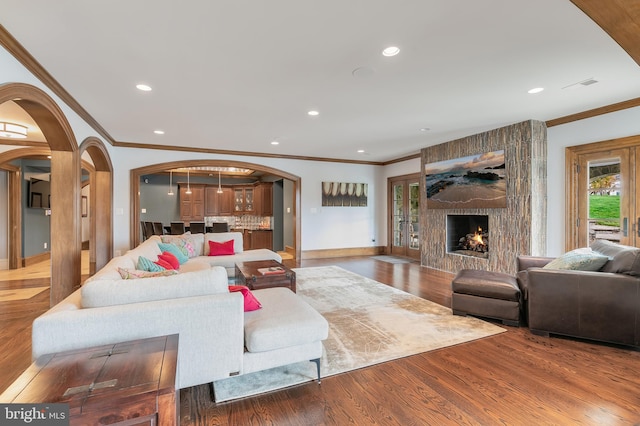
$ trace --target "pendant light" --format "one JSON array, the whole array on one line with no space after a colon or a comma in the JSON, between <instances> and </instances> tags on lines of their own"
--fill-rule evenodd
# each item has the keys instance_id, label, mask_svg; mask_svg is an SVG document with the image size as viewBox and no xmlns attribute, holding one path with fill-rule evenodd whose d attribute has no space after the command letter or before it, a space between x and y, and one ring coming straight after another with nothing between
<instances>
[{"instance_id":1,"label":"pendant light","mask_svg":"<svg viewBox=\"0 0 640 426\"><path fill-rule=\"evenodd\" d=\"M219 183L217 193L222 195L223 191L221 187L221 174L220 170L218 170L219 178Z\"/></svg>"},{"instance_id":2,"label":"pendant light","mask_svg":"<svg viewBox=\"0 0 640 426\"><path fill-rule=\"evenodd\" d=\"M186 190L185 194L192 194L192 191L190 189L190 184L189 173L189 169L187 169L187 175L188 183L187 192Z\"/></svg>"},{"instance_id":3,"label":"pendant light","mask_svg":"<svg viewBox=\"0 0 640 426\"><path fill-rule=\"evenodd\" d=\"M173 197L174 193L172 189L172 170L170 170L170 181L168 195Z\"/></svg>"}]
</instances>

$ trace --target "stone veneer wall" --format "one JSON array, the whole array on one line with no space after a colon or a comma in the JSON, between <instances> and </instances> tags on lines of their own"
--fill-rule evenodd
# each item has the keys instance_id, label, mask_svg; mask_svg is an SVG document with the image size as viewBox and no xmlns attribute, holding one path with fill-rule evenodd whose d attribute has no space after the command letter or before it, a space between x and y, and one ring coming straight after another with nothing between
<instances>
[{"instance_id":1,"label":"stone veneer wall","mask_svg":"<svg viewBox=\"0 0 640 426\"><path fill-rule=\"evenodd\" d=\"M546 168L547 144L545 123L531 120L422 149L421 154L421 168L424 172L425 164L504 149L507 186L507 207L486 209L427 209L424 177L421 181L421 212L420 223L422 243L421 265L455 273L462 269L478 269L516 274L518 255L544 255L546 248L547 177ZM447 214L476 214L489 216L489 258L485 259L446 253L446 218Z\"/></svg>"}]
</instances>

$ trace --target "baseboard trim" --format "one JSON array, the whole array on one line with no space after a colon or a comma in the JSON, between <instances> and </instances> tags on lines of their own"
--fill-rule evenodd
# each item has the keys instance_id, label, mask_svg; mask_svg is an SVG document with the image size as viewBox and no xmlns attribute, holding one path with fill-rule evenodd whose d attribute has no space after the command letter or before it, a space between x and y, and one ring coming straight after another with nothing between
<instances>
[{"instance_id":1,"label":"baseboard trim","mask_svg":"<svg viewBox=\"0 0 640 426\"><path fill-rule=\"evenodd\" d=\"M45 252L39 254L28 257L22 259L22 267L26 267L35 264L45 261L50 259L50 252Z\"/></svg>"},{"instance_id":2,"label":"baseboard trim","mask_svg":"<svg viewBox=\"0 0 640 426\"><path fill-rule=\"evenodd\" d=\"M384 246L377 246L375 247L368 247L346 248L333 249L311 250L302 251L301 256L303 260L311 259L332 258L354 256L370 256L384 254L386 249Z\"/></svg>"}]
</instances>

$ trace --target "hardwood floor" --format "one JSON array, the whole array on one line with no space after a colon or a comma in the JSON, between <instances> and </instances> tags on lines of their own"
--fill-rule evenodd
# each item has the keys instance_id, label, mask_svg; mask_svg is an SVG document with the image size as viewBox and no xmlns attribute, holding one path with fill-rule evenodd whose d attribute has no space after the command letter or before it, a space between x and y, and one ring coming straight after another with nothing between
<instances>
[{"instance_id":1,"label":"hardwood floor","mask_svg":"<svg viewBox=\"0 0 640 426\"><path fill-rule=\"evenodd\" d=\"M342 425L346 424L417 425L548 425L575 424L598 425L640 425L640 350L554 337L546 338L533 335L525 328L506 327L507 332L480 340L417 355L338 375L324 378L321 385L309 383L251 398L220 404L211 403L209 386L204 385L181 390L181 425ZM417 264L391 264L364 257L285 262L290 266L303 267L333 264L446 306L450 305L450 274L421 267ZM30 326L32 319L48 308L48 290L28 301L0 302L0 391L4 390L30 363ZM43 285L41 279L21 282L0 282L0 289Z\"/></svg>"}]
</instances>

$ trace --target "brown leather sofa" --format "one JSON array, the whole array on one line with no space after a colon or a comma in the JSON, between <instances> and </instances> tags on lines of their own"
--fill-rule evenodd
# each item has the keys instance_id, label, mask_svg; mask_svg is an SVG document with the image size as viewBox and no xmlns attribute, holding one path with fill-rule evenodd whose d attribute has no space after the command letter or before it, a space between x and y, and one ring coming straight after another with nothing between
<instances>
[{"instance_id":1,"label":"brown leather sofa","mask_svg":"<svg viewBox=\"0 0 640 426\"><path fill-rule=\"evenodd\" d=\"M609 257L609 261L598 271L543 269L553 258L522 256L518 257L518 282L525 300L529 328L534 334L543 335L554 334L640 347L640 249L613 243L602 240L598 240L591 245L592 250Z\"/></svg>"}]
</instances>

